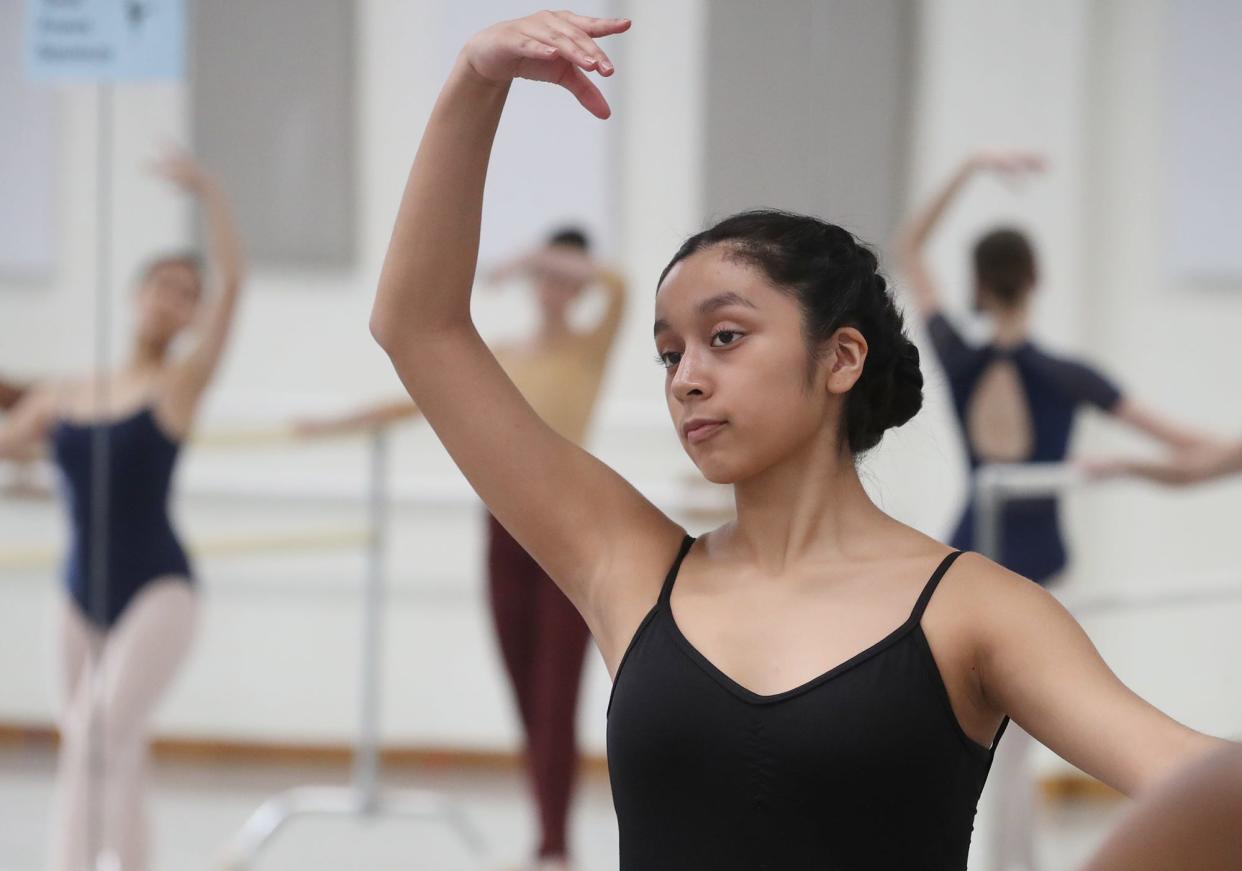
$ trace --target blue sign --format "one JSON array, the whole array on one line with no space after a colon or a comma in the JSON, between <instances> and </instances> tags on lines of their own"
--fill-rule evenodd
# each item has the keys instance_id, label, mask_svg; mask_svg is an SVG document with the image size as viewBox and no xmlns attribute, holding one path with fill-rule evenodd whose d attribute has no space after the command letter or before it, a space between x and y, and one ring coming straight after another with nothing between
<instances>
[{"instance_id":1,"label":"blue sign","mask_svg":"<svg viewBox=\"0 0 1242 871\"><path fill-rule=\"evenodd\" d=\"M185 0L26 0L25 47L27 74L32 80L110 82L133 80L181 79L184 74Z\"/></svg>"}]
</instances>

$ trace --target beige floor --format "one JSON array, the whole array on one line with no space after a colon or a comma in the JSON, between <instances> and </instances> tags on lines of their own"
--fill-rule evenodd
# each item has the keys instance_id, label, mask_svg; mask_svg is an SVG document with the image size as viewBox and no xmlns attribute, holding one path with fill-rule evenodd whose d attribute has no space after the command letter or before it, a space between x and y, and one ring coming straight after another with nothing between
<instances>
[{"instance_id":1,"label":"beige floor","mask_svg":"<svg viewBox=\"0 0 1242 871\"><path fill-rule=\"evenodd\" d=\"M458 802L490 844L486 860L473 859L441 825L391 820L307 819L285 827L253 866L256 871L353 871L488 869L507 868L529 848L533 823L520 776L515 773L404 770L387 774L384 781L392 787L419 787L440 790ZM215 764L163 761L154 766L152 800L155 860L151 871L205 871L219 868L220 849L265 797L293 785L345 783L349 772L336 766L308 770L279 764ZM20 750L0 747L0 871L40 871L45 851L54 756L49 749ZM1039 847L1045 871L1066 871L1076 867L1098 842L1119 810L1117 805L1095 803L1042 809L1039 821ZM572 824L572 839L581 871L616 869L616 827L606 780L591 777L582 784ZM971 869L983 869L982 856L973 856ZM986 813L982 813L978 835L986 834Z\"/></svg>"}]
</instances>

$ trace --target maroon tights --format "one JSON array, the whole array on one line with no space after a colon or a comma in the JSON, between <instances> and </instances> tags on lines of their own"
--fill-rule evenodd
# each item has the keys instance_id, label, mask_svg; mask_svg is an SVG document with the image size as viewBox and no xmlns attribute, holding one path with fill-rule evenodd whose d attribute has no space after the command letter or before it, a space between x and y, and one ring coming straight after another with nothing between
<instances>
[{"instance_id":1,"label":"maroon tights","mask_svg":"<svg viewBox=\"0 0 1242 871\"><path fill-rule=\"evenodd\" d=\"M560 590L494 517L489 516L490 536L488 557L491 608L502 654L516 698L525 733L530 779L539 812L541 835L538 857L565 857L568 808L577 766L575 715L582 669L589 632L579 613Z\"/></svg>"}]
</instances>

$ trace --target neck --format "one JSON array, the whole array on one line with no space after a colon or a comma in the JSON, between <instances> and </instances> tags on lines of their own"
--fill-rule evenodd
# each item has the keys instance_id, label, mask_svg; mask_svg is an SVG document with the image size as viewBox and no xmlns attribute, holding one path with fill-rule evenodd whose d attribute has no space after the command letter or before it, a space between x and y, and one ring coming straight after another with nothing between
<instances>
[{"instance_id":1,"label":"neck","mask_svg":"<svg viewBox=\"0 0 1242 871\"><path fill-rule=\"evenodd\" d=\"M168 346L164 343L149 341L140 337L135 340L124 368L132 372L149 372L161 368L165 362Z\"/></svg>"},{"instance_id":2,"label":"neck","mask_svg":"<svg viewBox=\"0 0 1242 871\"><path fill-rule=\"evenodd\" d=\"M572 335L572 331L567 320L563 314L546 314L543 319L537 335L538 341L542 343L559 341Z\"/></svg>"},{"instance_id":3,"label":"neck","mask_svg":"<svg viewBox=\"0 0 1242 871\"><path fill-rule=\"evenodd\" d=\"M1023 305L1016 308L999 310L993 313L995 327L994 332L994 343L1001 347L1013 347L1021 344L1026 341L1029 335L1029 320L1027 307Z\"/></svg>"},{"instance_id":4,"label":"neck","mask_svg":"<svg viewBox=\"0 0 1242 871\"><path fill-rule=\"evenodd\" d=\"M779 574L786 566L808 557L828 559L848 553L857 554L861 542L871 540L879 524L896 523L875 505L863 488L852 454L835 451L827 438L816 438L807 448L788 457L775 466L734 486L737 520L724 529L724 545L733 551L736 558L752 563L768 574Z\"/></svg>"}]
</instances>

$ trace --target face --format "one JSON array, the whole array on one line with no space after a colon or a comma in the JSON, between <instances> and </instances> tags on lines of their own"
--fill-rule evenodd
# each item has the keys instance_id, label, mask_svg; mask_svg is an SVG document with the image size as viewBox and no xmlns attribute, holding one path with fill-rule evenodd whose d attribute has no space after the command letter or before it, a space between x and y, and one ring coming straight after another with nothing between
<instances>
[{"instance_id":1,"label":"face","mask_svg":"<svg viewBox=\"0 0 1242 871\"><path fill-rule=\"evenodd\" d=\"M729 255L719 246L693 253L671 269L657 293L655 333L656 350L666 370L665 391L670 414L684 449L709 481L736 484L813 445L833 444L845 393L860 374L866 345L852 327L836 331L819 361L811 362L802 330L802 312L796 297L773 286L760 269Z\"/></svg>"},{"instance_id":2,"label":"face","mask_svg":"<svg viewBox=\"0 0 1242 871\"><path fill-rule=\"evenodd\" d=\"M1003 303L997 298L988 285L976 279L974 287L974 310L981 314L994 314L1021 307L1026 301L1034 290L1034 286L1029 286L1021 292L1016 303Z\"/></svg>"},{"instance_id":3,"label":"face","mask_svg":"<svg viewBox=\"0 0 1242 871\"><path fill-rule=\"evenodd\" d=\"M167 344L194 319L201 292L201 284L197 271L186 263L170 262L157 265L140 285L136 298L138 314L138 333L145 341L162 344Z\"/></svg>"},{"instance_id":4,"label":"face","mask_svg":"<svg viewBox=\"0 0 1242 871\"><path fill-rule=\"evenodd\" d=\"M543 272L537 270L534 275L534 285L536 297L543 312L546 317L563 318L571 305L580 295L584 287L583 283L574 279L568 275L551 272ZM572 246L548 246L560 256L587 259L580 249Z\"/></svg>"}]
</instances>

